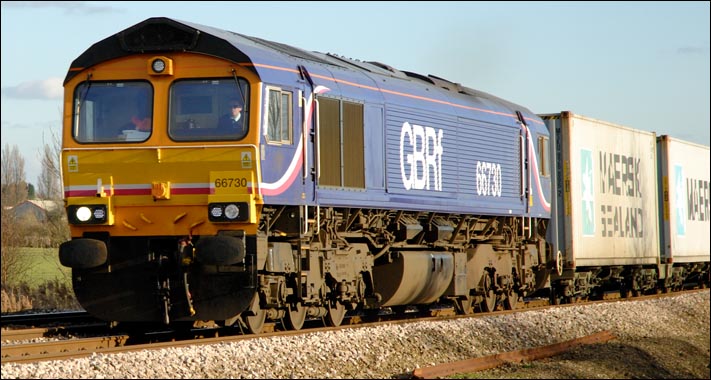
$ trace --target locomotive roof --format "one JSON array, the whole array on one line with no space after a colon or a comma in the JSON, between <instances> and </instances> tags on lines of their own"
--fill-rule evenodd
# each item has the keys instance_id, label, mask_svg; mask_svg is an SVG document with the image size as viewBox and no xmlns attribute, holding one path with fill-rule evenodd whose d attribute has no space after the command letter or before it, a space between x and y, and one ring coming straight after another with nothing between
<instances>
[{"instance_id":1,"label":"locomotive roof","mask_svg":"<svg viewBox=\"0 0 711 380\"><path fill-rule=\"evenodd\" d=\"M329 53L310 51L284 44L203 25L161 17L154 17L143 21L94 44L77 58L72 63L65 79L64 84L86 68L108 60L138 53L163 53L167 51L190 51L218 57L241 64L245 67L259 73L258 64L273 64L287 60L295 60L295 67L304 61L360 72L368 76L387 76L417 82L423 85L471 97L490 100L512 111L518 110L526 112L530 116L534 115L527 108L487 93L470 88L433 75L425 75L396 69L380 62L355 60Z\"/></svg>"}]
</instances>

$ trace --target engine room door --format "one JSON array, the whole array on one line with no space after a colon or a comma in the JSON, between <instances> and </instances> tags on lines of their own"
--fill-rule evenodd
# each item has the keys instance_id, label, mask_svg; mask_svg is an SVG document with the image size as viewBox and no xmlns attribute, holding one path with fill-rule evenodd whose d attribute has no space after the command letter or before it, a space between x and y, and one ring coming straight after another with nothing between
<instances>
[{"instance_id":1,"label":"engine room door","mask_svg":"<svg viewBox=\"0 0 711 380\"><path fill-rule=\"evenodd\" d=\"M318 101L318 115L316 128L317 152L317 190L324 190L365 189L364 108L363 104L339 99L320 97Z\"/></svg>"}]
</instances>

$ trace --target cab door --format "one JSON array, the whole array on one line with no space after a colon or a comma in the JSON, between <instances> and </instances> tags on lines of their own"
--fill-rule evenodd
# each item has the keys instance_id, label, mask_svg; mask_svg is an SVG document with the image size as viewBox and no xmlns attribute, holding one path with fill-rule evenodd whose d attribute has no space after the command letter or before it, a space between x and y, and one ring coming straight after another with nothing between
<instances>
[{"instance_id":1,"label":"cab door","mask_svg":"<svg viewBox=\"0 0 711 380\"><path fill-rule=\"evenodd\" d=\"M266 85L264 100L264 122L261 139L260 153L262 172L262 179L260 185L260 192L265 198L266 203L291 205L302 202L305 197L305 187L303 171L304 166L304 140L302 134L302 124L303 117L300 106L302 89L293 87Z\"/></svg>"}]
</instances>

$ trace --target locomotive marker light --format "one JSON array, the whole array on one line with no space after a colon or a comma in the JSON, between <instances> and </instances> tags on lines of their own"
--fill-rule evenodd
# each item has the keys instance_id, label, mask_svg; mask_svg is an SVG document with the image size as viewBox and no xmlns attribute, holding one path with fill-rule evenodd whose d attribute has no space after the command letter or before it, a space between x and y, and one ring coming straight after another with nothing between
<instances>
[{"instance_id":1,"label":"locomotive marker light","mask_svg":"<svg viewBox=\"0 0 711 380\"><path fill-rule=\"evenodd\" d=\"M94 210L93 214L94 218L98 220L102 220L105 219L106 213L104 209L102 208L98 208Z\"/></svg>"},{"instance_id":2,"label":"locomotive marker light","mask_svg":"<svg viewBox=\"0 0 711 380\"><path fill-rule=\"evenodd\" d=\"M214 218L221 218L223 214L223 211L221 207L217 206L210 208L210 215Z\"/></svg>"}]
</instances>

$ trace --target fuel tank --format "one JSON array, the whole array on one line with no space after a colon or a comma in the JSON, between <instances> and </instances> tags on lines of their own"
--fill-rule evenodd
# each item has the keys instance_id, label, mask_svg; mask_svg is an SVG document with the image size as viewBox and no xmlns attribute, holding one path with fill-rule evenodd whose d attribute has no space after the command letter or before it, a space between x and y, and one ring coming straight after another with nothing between
<instances>
[{"instance_id":1,"label":"fuel tank","mask_svg":"<svg viewBox=\"0 0 711 380\"><path fill-rule=\"evenodd\" d=\"M375 266L373 270L375 291L382 296L381 306L390 306L414 304L424 304L436 301L447 289L452 279L454 271L454 262L452 253L427 251L407 251L405 252L397 252L397 256L391 263Z\"/></svg>"}]
</instances>

